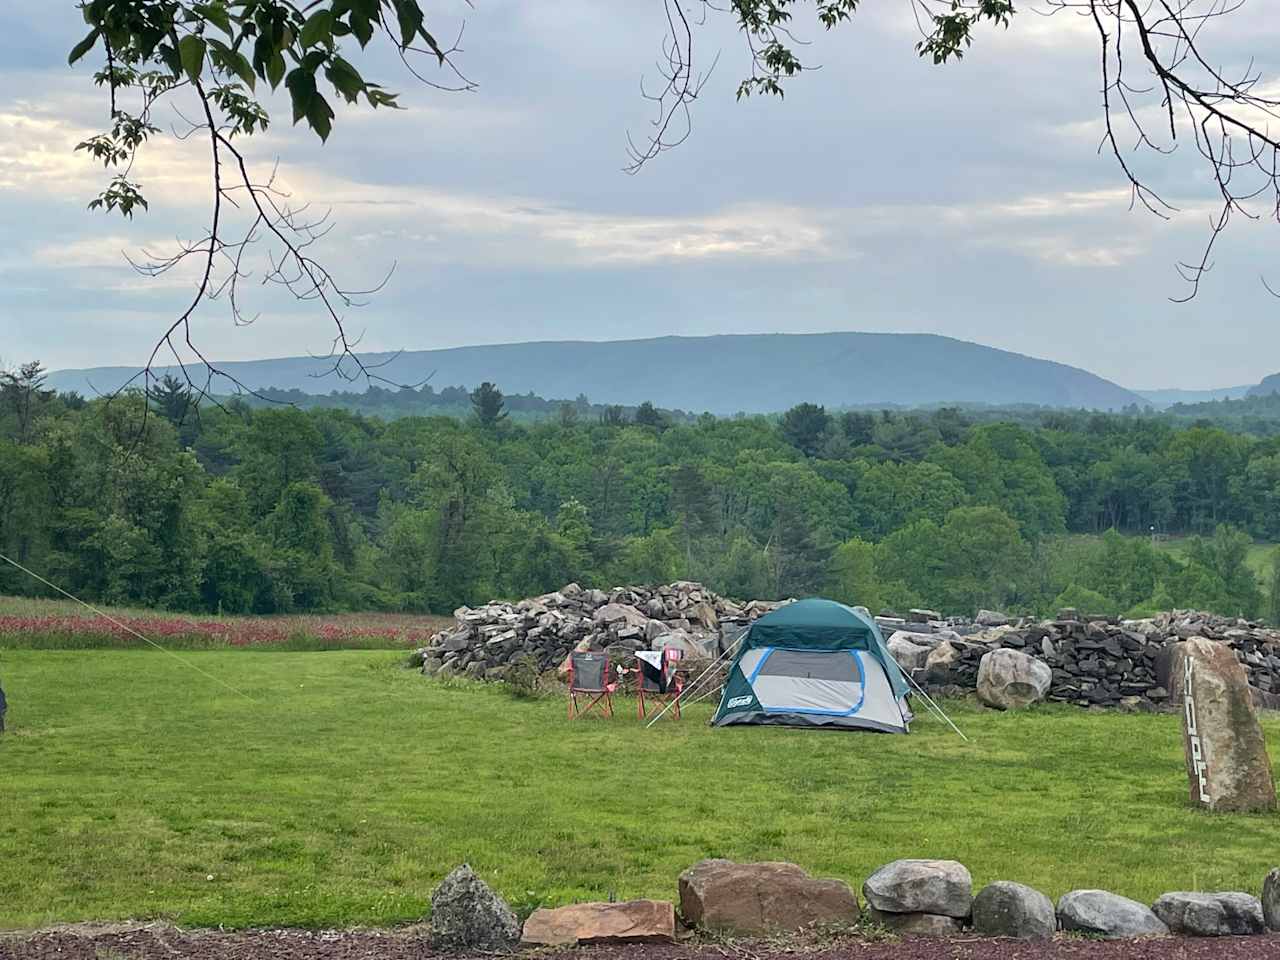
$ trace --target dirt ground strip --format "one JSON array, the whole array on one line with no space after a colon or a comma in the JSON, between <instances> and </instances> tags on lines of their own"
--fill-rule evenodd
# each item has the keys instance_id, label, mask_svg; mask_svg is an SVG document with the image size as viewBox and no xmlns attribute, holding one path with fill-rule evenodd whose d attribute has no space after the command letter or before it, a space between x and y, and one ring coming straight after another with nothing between
<instances>
[{"instance_id":1,"label":"dirt ground strip","mask_svg":"<svg viewBox=\"0 0 1280 960\"><path fill-rule=\"evenodd\" d=\"M540 960L571 957L575 960L781 960L976 960L1280 960L1280 936L1203 939L1167 938L1120 942L1062 938L1046 944L964 937L950 940L904 940L888 942L844 941L817 949L791 950L774 943L602 946L525 954ZM209 960L413 960L439 957L420 930L303 931L275 930L228 933L212 931L181 931L165 924L62 927L33 933L0 934L0 960L174 960L179 957Z\"/></svg>"}]
</instances>

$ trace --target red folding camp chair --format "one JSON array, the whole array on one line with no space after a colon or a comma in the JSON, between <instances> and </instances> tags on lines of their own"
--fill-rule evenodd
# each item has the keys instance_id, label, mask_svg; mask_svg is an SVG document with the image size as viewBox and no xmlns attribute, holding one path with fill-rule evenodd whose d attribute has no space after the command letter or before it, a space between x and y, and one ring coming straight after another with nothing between
<instances>
[{"instance_id":1,"label":"red folding camp chair","mask_svg":"<svg viewBox=\"0 0 1280 960\"><path fill-rule=\"evenodd\" d=\"M569 677L569 698L568 713L570 720L580 717L599 705L603 716L613 717L612 695L617 686L607 654L596 652L583 652L575 651L570 654ZM585 707L579 707L578 696L591 698Z\"/></svg>"},{"instance_id":2,"label":"red folding camp chair","mask_svg":"<svg viewBox=\"0 0 1280 960\"><path fill-rule=\"evenodd\" d=\"M684 651L673 647L663 649L659 663L656 667L646 660L639 658L636 688L639 716L642 721L647 718L648 700L658 703L671 702L670 712L675 719L680 719L680 696L683 690L683 677L678 674L678 666Z\"/></svg>"}]
</instances>

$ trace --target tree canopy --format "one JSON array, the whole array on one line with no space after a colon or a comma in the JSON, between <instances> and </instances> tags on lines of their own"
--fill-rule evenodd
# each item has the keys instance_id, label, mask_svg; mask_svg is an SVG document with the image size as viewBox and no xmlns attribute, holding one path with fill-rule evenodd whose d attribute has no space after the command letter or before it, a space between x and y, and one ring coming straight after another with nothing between
<instances>
[{"instance_id":1,"label":"tree canopy","mask_svg":"<svg viewBox=\"0 0 1280 960\"><path fill-rule=\"evenodd\" d=\"M542 593L572 581L595 586L692 578L740 598L826 595L878 609L924 605L963 615L985 606L1051 614L1060 605L1109 614L1193 606L1257 616L1275 608L1275 576L1263 591L1251 541L1271 535L1280 481L1271 469L1280 439L1234 435L1212 426L1183 427L1152 417L1043 412L1035 424L984 424L960 412L876 412L875 420L927 439L909 454L880 446L858 418L830 417L813 453L797 449L785 416L672 420L661 428L622 417L489 422L460 406L453 417L411 415L388 421L339 409L304 410L232 400L185 417L180 386L92 401L39 388L38 364L0 383L0 552L39 569L78 595L106 602L216 612L384 609L449 612L461 604ZM41 588L7 567L0 571L0 593L27 593Z\"/></svg>"}]
</instances>

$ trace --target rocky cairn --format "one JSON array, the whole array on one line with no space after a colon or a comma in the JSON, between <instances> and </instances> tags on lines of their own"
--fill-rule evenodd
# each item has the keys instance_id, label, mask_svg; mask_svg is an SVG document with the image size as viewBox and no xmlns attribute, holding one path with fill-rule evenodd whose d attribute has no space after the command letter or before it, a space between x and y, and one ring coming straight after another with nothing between
<instances>
[{"instance_id":1,"label":"rocky cairn","mask_svg":"<svg viewBox=\"0 0 1280 960\"><path fill-rule=\"evenodd\" d=\"M608 651L616 665L628 665L636 650L677 647L693 660L716 657L723 637L734 637L744 625L780 605L759 600L738 605L689 580L658 587L619 587L607 592L570 583L558 591L514 603L494 602L475 608L462 607L455 612L455 625L437 634L428 646L415 652L412 663L421 667L424 674L443 677L460 676L484 680L505 680L516 664L540 674L561 668L571 650Z\"/></svg>"}]
</instances>

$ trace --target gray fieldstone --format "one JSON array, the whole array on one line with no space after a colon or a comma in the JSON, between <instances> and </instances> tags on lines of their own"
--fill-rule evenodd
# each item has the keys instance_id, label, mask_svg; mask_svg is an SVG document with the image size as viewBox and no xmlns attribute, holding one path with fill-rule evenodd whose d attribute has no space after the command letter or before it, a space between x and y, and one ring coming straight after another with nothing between
<instances>
[{"instance_id":1,"label":"gray fieldstone","mask_svg":"<svg viewBox=\"0 0 1280 960\"><path fill-rule=\"evenodd\" d=\"M1268 873L1264 881L1261 901L1265 924L1268 930L1275 931L1280 931L1280 868L1273 868Z\"/></svg>"},{"instance_id":2,"label":"gray fieldstone","mask_svg":"<svg viewBox=\"0 0 1280 960\"><path fill-rule=\"evenodd\" d=\"M1057 930L1057 918L1053 903L1046 895L1026 885L1007 881L996 881L983 888L973 900L972 919L975 931L985 936L1025 939L1049 939Z\"/></svg>"},{"instance_id":3,"label":"gray fieldstone","mask_svg":"<svg viewBox=\"0 0 1280 960\"><path fill-rule=\"evenodd\" d=\"M1058 904L1058 918L1062 929L1098 936L1105 939L1125 939L1148 936L1168 935L1168 927L1145 905L1121 896L1102 890L1086 889L1073 891L1063 895Z\"/></svg>"},{"instance_id":4,"label":"gray fieldstone","mask_svg":"<svg viewBox=\"0 0 1280 960\"><path fill-rule=\"evenodd\" d=\"M1170 669L1175 701L1181 704L1190 797L1193 804L1208 811L1267 812L1277 809L1276 790L1265 742L1249 687L1247 673L1229 646L1197 636L1174 645Z\"/></svg>"},{"instance_id":5,"label":"gray fieldstone","mask_svg":"<svg viewBox=\"0 0 1280 960\"><path fill-rule=\"evenodd\" d=\"M956 936L962 931L963 925L961 920L953 917L927 913L895 913L879 911L873 908L869 912L870 919L889 930L902 935L932 938L946 938Z\"/></svg>"},{"instance_id":6,"label":"gray fieldstone","mask_svg":"<svg viewBox=\"0 0 1280 960\"><path fill-rule=\"evenodd\" d=\"M441 950L460 951L480 950L508 951L520 940L521 926L509 906L480 879L467 864L463 864L450 873L432 894L431 937L433 945Z\"/></svg>"},{"instance_id":7,"label":"gray fieldstone","mask_svg":"<svg viewBox=\"0 0 1280 960\"><path fill-rule=\"evenodd\" d=\"M901 859L881 867L863 883L863 894L870 906L884 913L921 913L963 918L969 916L972 904L972 880L969 871L960 863L947 860Z\"/></svg>"},{"instance_id":8,"label":"gray fieldstone","mask_svg":"<svg viewBox=\"0 0 1280 960\"><path fill-rule=\"evenodd\" d=\"M1262 905L1257 897L1239 892L1213 893L1171 892L1163 895L1151 906L1155 915L1175 933L1197 936L1237 936L1263 933L1265 926Z\"/></svg>"}]
</instances>

